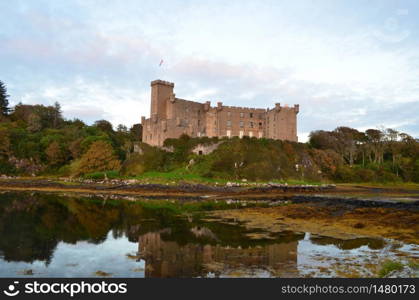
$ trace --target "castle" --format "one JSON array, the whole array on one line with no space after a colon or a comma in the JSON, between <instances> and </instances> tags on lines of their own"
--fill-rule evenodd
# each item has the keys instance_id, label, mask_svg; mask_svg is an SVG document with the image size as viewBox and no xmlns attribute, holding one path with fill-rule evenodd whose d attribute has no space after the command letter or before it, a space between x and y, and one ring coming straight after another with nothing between
<instances>
[{"instance_id":1,"label":"castle","mask_svg":"<svg viewBox=\"0 0 419 300\"><path fill-rule=\"evenodd\" d=\"M174 93L174 83L160 80L151 81L151 111L149 120L142 116L141 123L143 128L142 141L153 146L162 146L166 138L177 138L184 134L194 137L232 137L236 136L241 137L245 136L263 138L297 141L297 115L299 111L299 104L292 107L282 106L277 102L274 108L270 109L224 106L221 102L217 102L217 106L212 107L210 101L202 103L177 98Z\"/></svg>"}]
</instances>

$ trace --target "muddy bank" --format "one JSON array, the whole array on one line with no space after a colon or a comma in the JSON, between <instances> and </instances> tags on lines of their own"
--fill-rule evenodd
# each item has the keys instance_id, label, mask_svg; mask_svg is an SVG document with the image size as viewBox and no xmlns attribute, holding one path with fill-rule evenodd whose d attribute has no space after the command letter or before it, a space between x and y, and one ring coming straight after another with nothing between
<instances>
[{"instance_id":1,"label":"muddy bank","mask_svg":"<svg viewBox=\"0 0 419 300\"><path fill-rule=\"evenodd\" d=\"M391 207L365 207L363 202L344 203L336 202L331 205L324 205L328 202L318 202L314 201L301 203L288 203L274 207L264 208L248 208L237 210L214 211L210 213L209 220L224 222L236 222L241 223L249 229L259 229L274 233L286 231L305 232L328 237L348 240L361 237L376 238L388 238L414 244L419 244L419 211L413 205L407 209L403 209ZM353 205L356 203L361 204L360 206Z\"/></svg>"}]
</instances>

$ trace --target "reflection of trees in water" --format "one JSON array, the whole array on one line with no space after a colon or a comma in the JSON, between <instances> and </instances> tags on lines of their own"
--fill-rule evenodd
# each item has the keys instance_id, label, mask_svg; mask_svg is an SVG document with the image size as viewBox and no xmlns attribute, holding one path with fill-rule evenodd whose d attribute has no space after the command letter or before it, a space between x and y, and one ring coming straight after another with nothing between
<instances>
[{"instance_id":1,"label":"reflection of trees in water","mask_svg":"<svg viewBox=\"0 0 419 300\"><path fill-rule=\"evenodd\" d=\"M318 236L311 236L310 239L312 243L319 245L334 245L338 248L343 250L347 250L356 249L363 246L367 246L371 249L375 250L382 249L385 245L385 241L381 239L363 238L356 238L347 240L343 240L330 237Z\"/></svg>"},{"instance_id":2,"label":"reflection of trees in water","mask_svg":"<svg viewBox=\"0 0 419 300\"><path fill-rule=\"evenodd\" d=\"M123 220L123 216L138 213L139 206L129 208L129 214L123 211L128 209L126 205L103 204L103 199L60 196L52 194L26 193L2 193L0 197L0 236L0 250L6 260L31 262L35 260L42 260L48 263L57 244L62 241L73 244L79 241L87 241L91 243L102 243L106 238L108 233L112 228L115 237L120 237L125 233L124 225L128 224L129 220Z\"/></svg>"}]
</instances>

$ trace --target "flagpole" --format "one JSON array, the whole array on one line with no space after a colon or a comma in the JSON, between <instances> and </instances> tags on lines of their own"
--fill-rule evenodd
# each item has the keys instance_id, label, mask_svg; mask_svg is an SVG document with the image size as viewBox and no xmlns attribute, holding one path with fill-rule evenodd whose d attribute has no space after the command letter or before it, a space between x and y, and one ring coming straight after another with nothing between
<instances>
[{"instance_id":1,"label":"flagpole","mask_svg":"<svg viewBox=\"0 0 419 300\"><path fill-rule=\"evenodd\" d=\"M165 80L164 75L163 77L164 73L164 59L161 59L158 65L158 76L159 78L157 79Z\"/></svg>"}]
</instances>

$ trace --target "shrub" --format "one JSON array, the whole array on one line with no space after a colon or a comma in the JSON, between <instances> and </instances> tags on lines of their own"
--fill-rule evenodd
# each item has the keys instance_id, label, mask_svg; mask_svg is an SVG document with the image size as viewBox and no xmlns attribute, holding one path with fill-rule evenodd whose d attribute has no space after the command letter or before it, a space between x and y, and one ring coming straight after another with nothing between
<instances>
[{"instance_id":1,"label":"shrub","mask_svg":"<svg viewBox=\"0 0 419 300\"><path fill-rule=\"evenodd\" d=\"M102 180L106 177L105 176L104 172L92 172L94 173L89 173L84 175L83 178L87 179L98 180Z\"/></svg>"},{"instance_id":2,"label":"shrub","mask_svg":"<svg viewBox=\"0 0 419 300\"><path fill-rule=\"evenodd\" d=\"M347 166L343 165L337 168L334 176L335 180L339 181L340 182L354 182L358 181L358 179L353 169Z\"/></svg>"},{"instance_id":3,"label":"shrub","mask_svg":"<svg viewBox=\"0 0 419 300\"><path fill-rule=\"evenodd\" d=\"M116 170L120 170L120 162L117 158L112 147L109 143L102 141L97 141L92 144L87 152L81 158L78 170L79 174L83 174L95 172L99 171Z\"/></svg>"},{"instance_id":4,"label":"shrub","mask_svg":"<svg viewBox=\"0 0 419 300\"><path fill-rule=\"evenodd\" d=\"M123 175L132 176L137 176L143 174L145 171L145 167L144 165L142 156L138 154L133 154L135 155L131 155L131 157L124 162L121 168L121 172Z\"/></svg>"},{"instance_id":5,"label":"shrub","mask_svg":"<svg viewBox=\"0 0 419 300\"><path fill-rule=\"evenodd\" d=\"M372 182L376 180L376 175L374 171L369 169L359 169L355 171L357 172L356 173L359 178L362 182Z\"/></svg>"},{"instance_id":6,"label":"shrub","mask_svg":"<svg viewBox=\"0 0 419 300\"><path fill-rule=\"evenodd\" d=\"M14 165L13 165L6 160L0 160L0 174L13 175L15 175L17 172L17 170Z\"/></svg>"},{"instance_id":7,"label":"shrub","mask_svg":"<svg viewBox=\"0 0 419 300\"><path fill-rule=\"evenodd\" d=\"M379 170L377 173L379 181L384 183L389 182L397 182L401 181L401 178L390 172L383 170Z\"/></svg>"}]
</instances>

